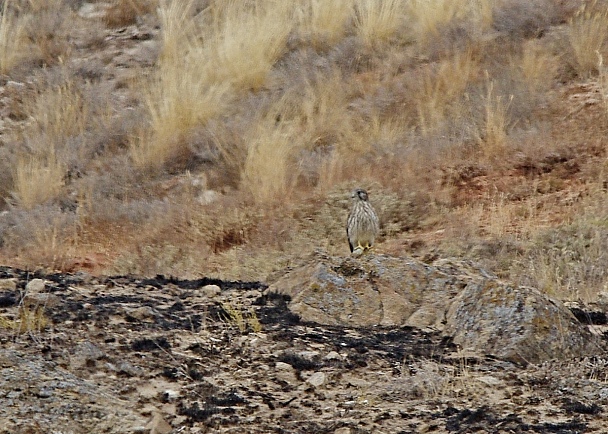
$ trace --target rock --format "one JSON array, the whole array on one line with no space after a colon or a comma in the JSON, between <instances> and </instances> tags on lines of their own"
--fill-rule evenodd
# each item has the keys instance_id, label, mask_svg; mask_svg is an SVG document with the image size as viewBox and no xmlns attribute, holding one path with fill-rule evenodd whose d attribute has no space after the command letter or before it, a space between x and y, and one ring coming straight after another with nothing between
<instances>
[{"instance_id":1,"label":"rock","mask_svg":"<svg viewBox=\"0 0 608 434\"><path fill-rule=\"evenodd\" d=\"M17 289L16 280L14 279L0 279L0 290L11 291L13 291Z\"/></svg>"},{"instance_id":2,"label":"rock","mask_svg":"<svg viewBox=\"0 0 608 434\"><path fill-rule=\"evenodd\" d=\"M221 288L217 285L205 285L200 290L203 295L207 297L212 298L220 294L221 294Z\"/></svg>"},{"instance_id":3,"label":"rock","mask_svg":"<svg viewBox=\"0 0 608 434\"><path fill-rule=\"evenodd\" d=\"M408 320L417 318L416 325L442 327L448 305L468 282L481 274L478 270L462 262L455 261L439 266L433 266L411 258L400 258L370 253L359 258L336 258L316 252L301 267L294 269L269 287L269 292L287 293L291 298L290 309L304 320L324 324L354 326L385 325L406 325Z\"/></svg>"},{"instance_id":4,"label":"rock","mask_svg":"<svg viewBox=\"0 0 608 434\"><path fill-rule=\"evenodd\" d=\"M359 258L336 258L316 251L303 265L290 271L270 286L269 291L287 294L292 298L288 308L304 320L328 325L359 326L383 325L388 326L410 326L440 330L463 348L479 351L515 362L537 362L559 357L579 357L597 353L599 349L598 340L572 314L563 304L532 288L519 288L501 281L495 276L464 261L444 259L430 265L412 258L400 258L370 253Z\"/></svg>"},{"instance_id":5,"label":"rock","mask_svg":"<svg viewBox=\"0 0 608 434\"><path fill-rule=\"evenodd\" d=\"M512 286L497 280L485 280L469 283L459 295L449 309L445 333L453 337L455 343L465 348L479 350L507 360L523 363L535 363L555 358L583 357L599 351L599 344L587 328L579 322L569 310L560 302L533 288Z\"/></svg>"},{"instance_id":6,"label":"rock","mask_svg":"<svg viewBox=\"0 0 608 434\"><path fill-rule=\"evenodd\" d=\"M337 352L336 351L332 351L323 357L323 360L342 360L342 356Z\"/></svg>"},{"instance_id":7,"label":"rock","mask_svg":"<svg viewBox=\"0 0 608 434\"><path fill-rule=\"evenodd\" d=\"M89 341L85 341L77 345L75 350L73 356L70 357L70 367L73 369L79 369L83 368L87 366L94 366L96 361L104 357L105 353L96 345Z\"/></svg>"},{"instance_id":8,"label":"rock","mask_svg":"<svg viewBox=\"0 0 608 434\"><path fill-rule=\"evenodd\" d=\"M48 308L57 306L61 303L61 299L57 296L53 294L45 293L32 293L26 292L23 298L23 303L25 307L32 308L43 307Z\"/></svg>"},{"instance_id":9,"label":"rock","mask_svg":"<svg viewBox=\"0 0 608 434\"><path fill-rule=\"evenodd\" d=\"M326 377L325 373L321 372L315 372L305 381L315 387L319 387L320 386L325 382L326 378Z\"/></svg>"},{"instance_id":10,"label":"rock","mask_svg":"<svg viewBox=\"0 0 608 434\"><path fill-rule=\"evenodd\" d=\"M287 371L292 371L294 370L292 366L290 364L283 362L276 362L275 364L275 368L278 372L278 370Z\"/></svg>"},{"instance_id":11,"label":"rock","mask_svg":"<svg viewBox=\"0 0 608 434\"><path fill-rule=\"evenodd\" d=\"M39 293L44 291L45 289L45 281L41 279L37 278L28 282L25 288L26 292L33 293Z\"/></svg>"},{"instance_id":12,"label":"rock","mask_svg":"<svg viewBox=\"0 0 608 434\"><path fill-rule=\"evenodd\" d=\"M147 319L151 319L155 317L156 313L152 307L148 306L142 306L132 309L125 309L125 313L129 316L138 320L143 321Z\"/></svg>"},{"instance_id":13,"label":"rock","mask_svg":"<svg viewBox=\"0 0 608 434\"><path fill-rule=\"evenodd\" d=\"M287 363L283 362L275 362L275 374L276 378L287 383L291 385L295 385L299 383L299 381L294 368Z\"/></svg>"}]
</instances>

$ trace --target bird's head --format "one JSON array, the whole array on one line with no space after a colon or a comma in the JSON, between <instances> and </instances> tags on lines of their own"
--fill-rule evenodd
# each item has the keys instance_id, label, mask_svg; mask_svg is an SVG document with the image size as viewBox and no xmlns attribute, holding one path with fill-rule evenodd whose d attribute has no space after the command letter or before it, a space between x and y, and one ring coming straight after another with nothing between
<instances>
[{"instance_id":1,"label":"bird's head","mask_svg":"<svg viewBox=\"0 0 608 434\"><path fill-rule=\"evenodd\" d=\"M351 198L354 200L368 201L368 195L365 189L358 188L352 191Z\"/></svg>"}]
</instances>

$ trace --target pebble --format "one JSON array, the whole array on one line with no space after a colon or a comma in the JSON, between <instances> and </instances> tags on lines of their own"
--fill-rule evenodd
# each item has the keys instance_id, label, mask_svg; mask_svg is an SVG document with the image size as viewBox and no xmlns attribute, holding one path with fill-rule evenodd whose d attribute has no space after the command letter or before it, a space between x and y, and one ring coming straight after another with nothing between
<instances>
[{"instance_id":1,"label":"pebble","mask_svg":"<svg viewBox=\"0 0 608 434\"><path fill-rule=\"evenodd\" d=\"M335 351L331 351L322 359L327 360L341 360L342 358L342 357L339 353Z\"/></svg>"},{"instance_id":2,"label":"pebble","mask_svg":"<svg viewBox=\"0 0 608 434\"><path fill-rule=\"evenodd\" d=\"M205 296L211 298L212 298L220 294L221 294L221 288L217 285L205 285L205 286L201 288L201 293Z\"/></svg>"},{"instance_id":3,"label":"pebble","mask_svg":"<svg viewBox=\"0 0 608 434\"><path fill-rule=\"evenodd\" d=\"M24 306L29 308L44 307L55 307L61 303L61 299L57 296L53 294L45 293L31 293L27 292L23 298L23 302Z\"/></svg>"},{"instance_id":4,"label":"pebble","mask_svg":"<svg viewBox=\"0 0 608 434\"><path fill-rule=\"evenodd\" d=\"M13 291L17 289L17 287L15 279L1 279L0 282L0 290Z\"/></svg>"},{"instance_id":5,"label":"pebble","mask_svg":"<svg viewBox=\"0 0 608 434\"><path fill-rule=\"evenodd\" d=\"M325 383L326 379L326 377L325 373L321 372L314 372L306 381L314 387L318 387Z\"/></svg>"},{"instance_id":6,"label":"pebble","mask_svg":"<svg viewBox=\"0 0 608 434\"><path fill-rule=\"evenodd\" d=\"M143 306L133 309L126 309L126 314L134 318L139 320L143 320L149 318L153 318L156 316L155 312L153 308L149 306Z\"/></svg>"},{"instance_id":7,"label":"pebble","mask_svg":"<svg viewBox=\"0 0 608 434\"><path fill-rule=\"evenodd\" d=\"M39 293L44 291L45 289L45 281L41 279L37 278L36 278L27 283L26 287L25 288L27 292L32 293Z\"/></svg>"},{"instance_id":8,"label":"pebble","mask_svg":"<svg viewBox=\"0 0 608 434\"><path fill-rule=\"evenodd\" d=\"M283 362L276 362L275 365L275 369L277 370L292 371L293 369L293 368L290 364Z\"/></svg>"}]
</instances>

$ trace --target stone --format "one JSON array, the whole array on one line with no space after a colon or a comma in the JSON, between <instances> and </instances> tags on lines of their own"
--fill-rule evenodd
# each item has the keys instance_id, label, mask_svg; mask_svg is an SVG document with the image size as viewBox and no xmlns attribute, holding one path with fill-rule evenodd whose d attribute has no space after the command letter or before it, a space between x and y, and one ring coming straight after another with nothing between
<instances>
[{"instance_id":1,"label":"stone","mask_svg":"<svg viewBox=\"0 0 608 434\"><path fill-rule=\"evenodd\" d=\"M323 357L323 360L342 360L342 356L337 352L336 351L332 351Z\"/></svg>"},{"instance_id":2,"label":"stone","mask_svg":"<svg viewBox=\"0 0 608 434\"><path fill-rule=\"evenodd\" d=\"M25 290L30 293L39 293L44 291L45 289L45 281L41 279L37 278L30 281L26 284Z\"/></svg>"},{"instance_id":3,"label":"stone","mask_svg":"<svg viewBox=\"0 0 608 434\"><path fill-rule=\"evenodd\" d=\"M318 387L325 383L326 379L326 377L325 373L321 372L315 372L305 381L314 387Z\"/></svg>"},{"instance_id":4,"label":"stone","mask_svg":"<svg viewBox=\"0 0 608 434\"><path fill-rule=\"evenodd\" d=\"M61 299L57 296L53 294L45 293L31 293L27 292L23 298L23 305L29 309L40 307L49 308L57 306L61 303Z\"/></svg>"},{"instance_id":5,"label":"stone","mask_svg":"<svg viewBox=\"0 0 608 434\"><path fill-rule=\"evenodd\" d=\"M494 356L518 363L537 363L551 359L580 357L596 353L600 350L599 343L587 328L577 320L571 312L561 302L546 295L534 288L512 286L498 280L485 280L477 282L470 282L456 298L448 312L444 333L452 337L455 343L466 349L478 350Z\"/></svg>"},{"instance_id":6,"label":"stone","mask_svg":"<svg viewBox=\"0 0 608 434\"><path fill-rule=\"evenodd\" d=\"M14 279L0 279L0 290L9 291L14 291L17 289L16 280Z\"/></svg>"},{"instance_id":7,"label":"stone","mask_svg":"<svg viewBox=\"0 0 608 434\"><path fill-rule=\"evenodd\" d=\"M292 371L294 370L292 366L290 364L283 362L276 362L275 365L275 369L278 370L288 371Z\"/></svg>"},{"instance_id":8,"label":"stone","mask_svg":"<svg viewBox=\"0 0 608 434\"><path fill-rule=\"evenodd\" d=\"M125 309L125 313L129 316L138 320L143 321L147 319L151 319L155 317L156 313L152 307L148 306L142 306L132 309Z\"/></svg>"},{"instance_id":9,"label":"stone","mask_svg":"<svg viewBox=\"0 0 608 434\"><path fill-rule=\"evenodd\" d=\"M442 259L430 264L408 257L396 257L368 253L358 258L348 257L335 257L316 251L298 267L291 269L273 283L267 291L289 295L289 309L300 316L302 320L324 324L361 327L378 325L389 326L411 326L427 330L438 330L451 339L464 350L480 351L512 362L539 362L556 358L583 357L601 352L598 338L592 335L586 326L580 323L566 306L534 288L518 287L502 281L490 273L468 262L455 259Z\"/></svg>"},{"instance_id":10,"label":"stone","mask_svg":"<svg viewBox=\"0 0 608 434\"><path fill-rule=\"evenodd\" d=\"M205 285L200 290L203 295L207 297L212 298L216 296L221 294L221 288L217 285Z\"/></svg>"}]
</instances>

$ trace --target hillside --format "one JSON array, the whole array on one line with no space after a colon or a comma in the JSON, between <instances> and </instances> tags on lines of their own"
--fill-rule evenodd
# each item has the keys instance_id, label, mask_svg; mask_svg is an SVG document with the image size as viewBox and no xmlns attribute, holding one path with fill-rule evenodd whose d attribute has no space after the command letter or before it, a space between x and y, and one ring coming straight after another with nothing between
<instances>
[{"instance_id":1,"label":"hillside","mask_svg":"<svg viewBox=\"0 0 608 434\"><path fill-rule=\"evenodd\" d=\"M474 259L502 277L535 286L564 299L593 299L603 290L606 270L605 137L607 121L605 54L608 16L605 2L487 0L481 1L364 1L158 2L154 0L103 1L4 1L0 38L0 113L1 258L4 263L25 268L116 274L210 276L232 279L262 280L318 247L338 255L348 253L344 232L349 192L355 185L367 188L384 224L378 252L426 257L454 256Z\"/></svg>"},{"instance_id":2,"label":"hillside","mask_svg":"<svg viewBox=\"0 0 608 434\"><path fill-rule=\"evenodd\" d=\"M506 432L571 433L606 431L603 411L608 402L604 328L608 303L608 150L608 2L603 0L172 0L0 0L0 365L0 432L140 432L144 433L219 432L311 432L343 434L389 432ZM511 288L538 288L519 292L517 301L538 314L548 305L585 338L574 353L567 352L576 335L534 346L535 339L556 326L541 316L529 316L528 352L517 359L495 356L504 342L482 335L495 346L468 353L458 346L472 336L470 324L449 335L441 335L448 309L454 322L470 316L514 333L512 317L494 324L475 310L477 301L508 307ZM380 237L370 257L351 259L344 231L351 189L366 188L382 222ZM359 272L370 300L381 299L373 317L367 304L352 311L313 297L318 293L336 300L357 301L338 286L333 296L313 282L301 291L299 285L322 267L343 282ZM371 263L408 265L407 275L396 276L397 266L387 265L393 298L383 298ZM451 301L470 281L470 273L478 283L491 276L495 286L480 285L451 310ZM441 313L431 312L438 304L428 287L443 291ZM416 288L403 297L399 278ZM430 270L441 270L434 285L429 285Z\"/></svg>"}]
</instances>

